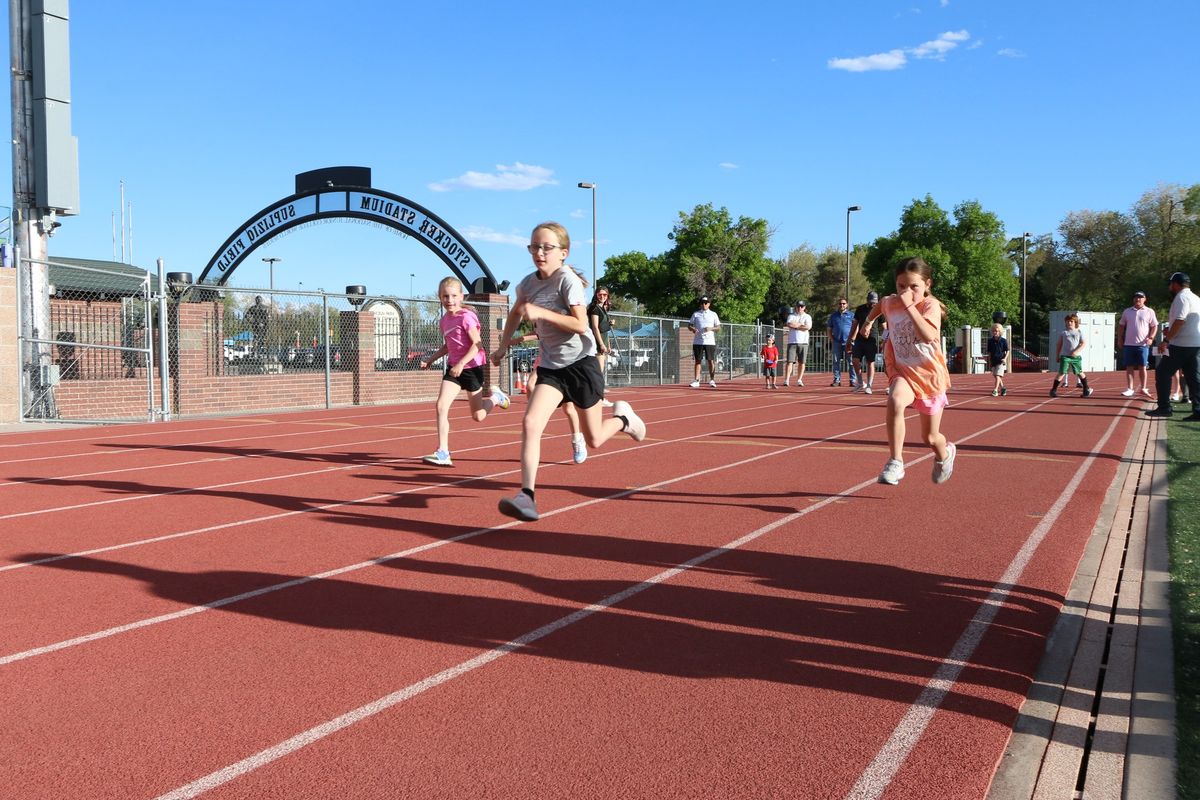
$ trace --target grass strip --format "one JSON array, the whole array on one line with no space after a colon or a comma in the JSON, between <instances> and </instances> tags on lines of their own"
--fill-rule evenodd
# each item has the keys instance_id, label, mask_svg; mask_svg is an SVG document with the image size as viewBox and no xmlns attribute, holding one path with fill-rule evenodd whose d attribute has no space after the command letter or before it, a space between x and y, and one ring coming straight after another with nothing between
<instances>
[{"instance_id":1,"label":"grass strip","mask_svg":"<svg viewBox=\"0 0 1200 800\"><path fill-rule=\"evenodd\" d=\"M1168 530L1170 553L1171 586L1170 591L1173 627L1177 716L1178 797L1184 800L1200 800L1200 424L1172 420L1168 425L1168 470L1169 492Z\"/></svg>"}]
</instances>

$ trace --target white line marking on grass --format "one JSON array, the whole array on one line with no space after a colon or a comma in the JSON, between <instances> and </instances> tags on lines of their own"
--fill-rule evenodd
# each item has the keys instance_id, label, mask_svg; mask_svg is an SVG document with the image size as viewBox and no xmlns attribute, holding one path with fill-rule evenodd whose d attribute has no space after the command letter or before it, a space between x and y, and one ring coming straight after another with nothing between
<instances>
[{"instance_id":1,"label":"white line marking on grass","mask_svg":"<svg viewBox=\"0 0 1200 800\"><path fill-rule=\"evenodd\" d=\"M390 709L412 698L522 649L543 638L622 602L719 556L738 549L783 526L876 483L872 477L803 509L793 512L721 546L710 550L596 602L575 611L474 657L293 736L275 745L159 796L156 800L188 800L245 775L366 719ZM863 432L880 425L873 425L767 454L761 454L730 465L715 467L602 498L593 499L549 512L546 517L641 491L648 490L818 444L824 441ZM966 442L1025 414L1027 410L959 439ZM931 458L930 454L911 462L916 463ZM1103 439L1108 438L1115 426L1115 421Z\"/></svg>"},{"instance_id":2,"label":"white line marking on grass","mask_svg":"<svg viewBox=\"0 0 1200 800\"><path fill-rule=\"evenodd\" d=\"M929 723L969 662L987 630L1032 559L1035 552L1063 511L1124 415L1118 413L1047 513L1031 533L940 665L875 757L846 796L848 800L878 800L890 785L894 777L918 743ZM1122 406L1122 412L1129 406L1128 402Z\"/></svg>"}]
</instances>

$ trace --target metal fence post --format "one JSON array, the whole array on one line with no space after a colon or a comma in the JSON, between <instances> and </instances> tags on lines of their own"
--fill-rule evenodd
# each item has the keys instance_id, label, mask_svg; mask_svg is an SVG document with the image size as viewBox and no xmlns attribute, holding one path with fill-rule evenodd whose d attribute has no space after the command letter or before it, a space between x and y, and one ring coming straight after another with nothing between
<instances>
[{"instance_id":1,"label":"metal fence post","mask_svg":"<svg viewBox=\"0 0 1200 800\"><path fill-rule=\"evenodd\" d=\"M164 421L171 420L171 406L169 389L170 381L168 345L168 330L169 326L166 297L167 288L164 259L157 259L158 279L159 345L159 364L161 400L160 405L160 418ZM148 370L153 368L148 365Z\"/></svg>"},{"instance_id":2,"label":"metal fence post","mask_svg":"<svg viewBox=\"0 0 1200 800\"><path fill-rule=\"evenodd\" d=\"M321 332L324 345L325 399L327 409L332 408L331 371L331 351L328 295L322 291L322 326L324 330ZM356 312L362 306L355 306Z\"/></svg>"}]
</instances>

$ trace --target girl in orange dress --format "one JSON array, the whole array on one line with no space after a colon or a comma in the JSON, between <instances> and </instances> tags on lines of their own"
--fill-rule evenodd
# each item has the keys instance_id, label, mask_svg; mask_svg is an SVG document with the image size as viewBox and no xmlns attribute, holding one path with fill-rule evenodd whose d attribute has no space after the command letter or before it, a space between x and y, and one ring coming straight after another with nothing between
<instances>
[{"instance_id":1,"label":"girl in orange dress","mask_svg":"<svg viewBox=\"0 0 1200 800\"><path fill-rule=\"evenodd\" d=\"M920 412L922 438L934 453L933 482L939 484L949 479L953 471L956 448L940 431L942 413L948 402L946 393L950 385L949 372L940 341L940 328L945 312L944 305L931 294L931 268L922 258L908 258L895 267L897 293L884 298L868 315L868 322L881 315L885 316L890 334L885 345L885 367L890 381L887 420L890 457L879 477L879 483L895 485L904 477L903 445L905 438L905 411L911 404Z\"/></svg>"}]
</instances>

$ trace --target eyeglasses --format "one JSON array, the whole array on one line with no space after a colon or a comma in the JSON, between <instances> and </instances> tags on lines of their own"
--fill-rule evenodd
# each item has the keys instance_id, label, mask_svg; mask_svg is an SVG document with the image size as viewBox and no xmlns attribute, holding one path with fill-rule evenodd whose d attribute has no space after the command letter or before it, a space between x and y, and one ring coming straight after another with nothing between
<instances>
[{"instance_id":1,"label":"eyeglasses","mask_svg":"<svg viewBox=\"0 0 1200 800\"><path fill-rule=\"evenodd\" d=\"M535 245L532 244L527 246L527 250L532 254L537 252L548 253L556 249L563 249L558 245L549 244Z\"/></svg>"}]
</instances>

